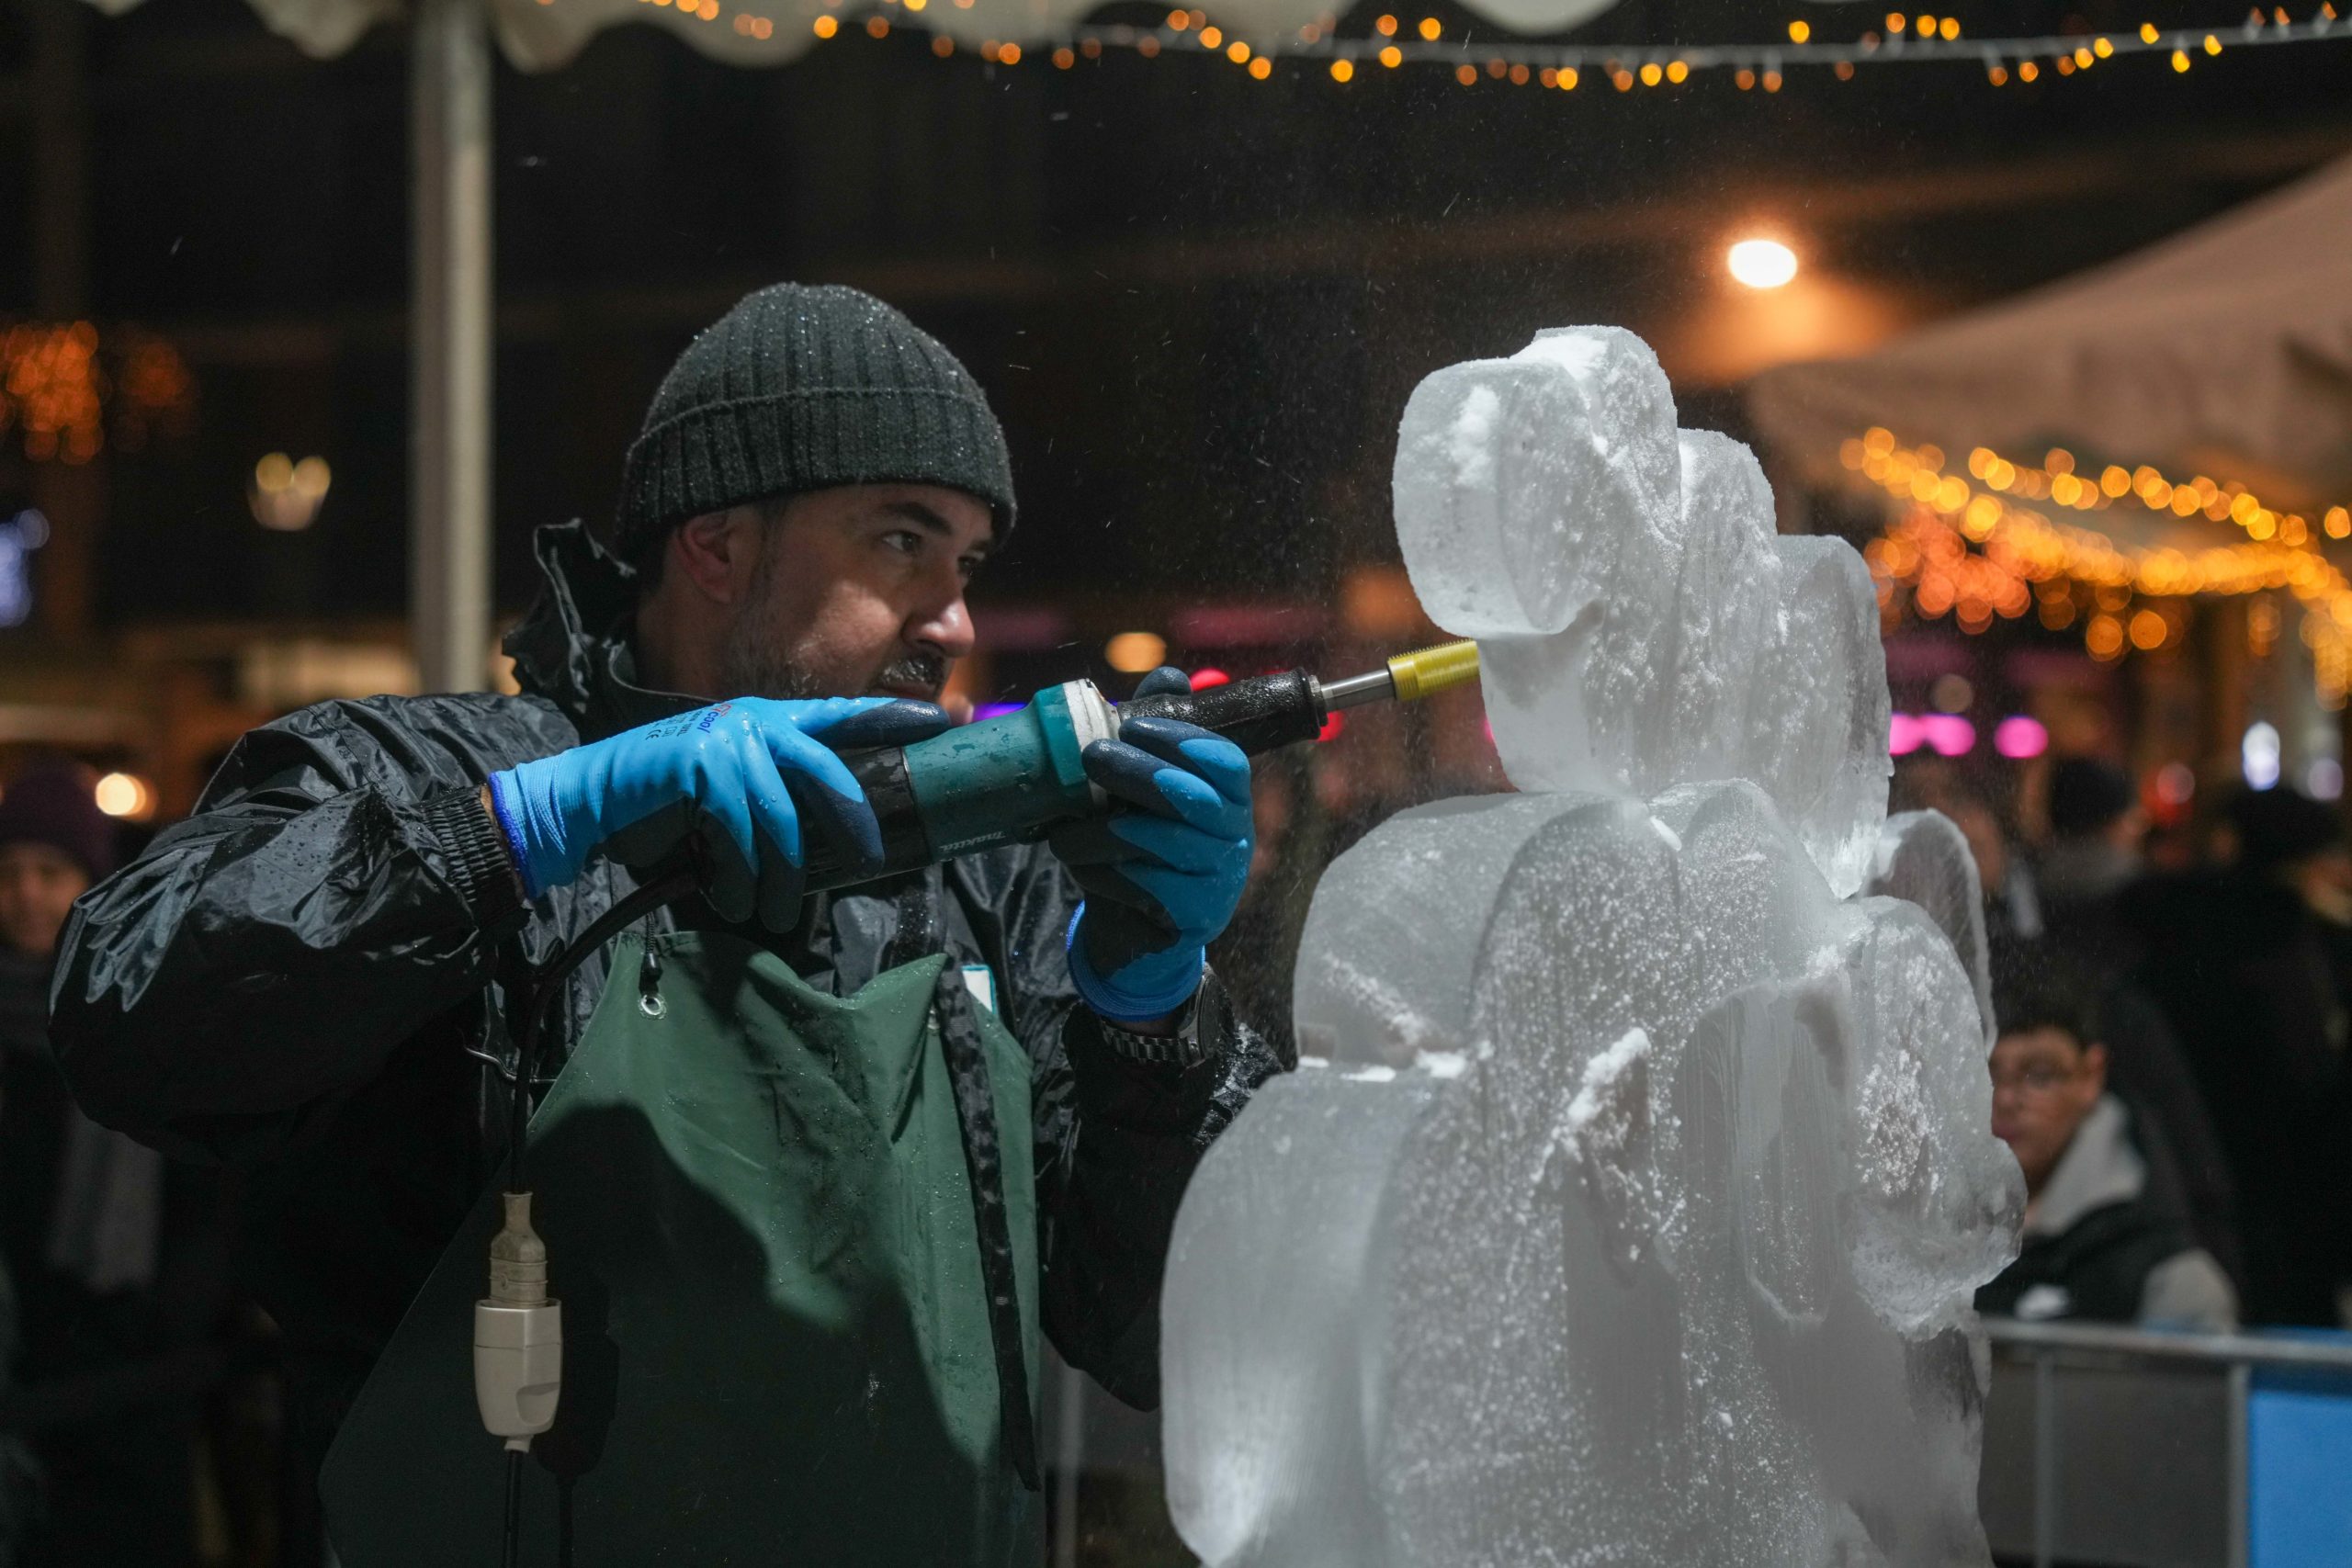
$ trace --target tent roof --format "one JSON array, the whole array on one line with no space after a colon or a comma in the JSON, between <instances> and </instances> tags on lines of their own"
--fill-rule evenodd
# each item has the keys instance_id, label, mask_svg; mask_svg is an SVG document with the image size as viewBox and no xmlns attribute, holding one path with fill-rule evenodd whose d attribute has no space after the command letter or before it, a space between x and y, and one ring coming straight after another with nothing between
<instances>
[{"instance_id":1,"label":"tent roof","mask_svg":"<svg viewBox=\"0 0 2352 1568\"><path fill-rule=\"evenodd\" d=\"M1915 333L1860 359L1780 367L1752 381L1747 402L1766 442L1784 459L1817 479L1837 474L1839 443L1877 425L1908 444L1932 442L1952 452L1984 446L2008 456L2064 445L2102 463L2203 468L2220 478L2239 477L2291 504L2340 502L2352 493L2352 157L2283 189L2120 261Z\"/></svg>"},{"instance_id":2,"label":"tent roof","mask_svg":"<svg viewBox=\"0 0 2352 1568\"><path fill-rule=\"evenodd\" d=\"M570 62L600 29L628 22L650 22L675 32L704 54L741 66L775 66L795 60L816 44L812 23L830 11L857 18L868 8L860 2L828 7L821 0L724 0L690 11L667 0L482 0L503 51L515 69L533 72L557 69ZM902 20L976 46L987 38L1027 44L1068 36L1102 0L930 0ZM403 0L250 0L267 26L315 57L333 57L352 46L371 26L404 16ZM1331 0L1217 0L1211 17L1228 35L1260 45L1286 37L1334 8ZM1467 8L1486 21L1519 33L1563 31L1609 9L1616 0L1464 0ZM751 36L733 26L739 16L759 17L775 24L767 38ZM115 16L136 7L142 0L90 0L100 9Z\"/></svg>"}]
</instances>

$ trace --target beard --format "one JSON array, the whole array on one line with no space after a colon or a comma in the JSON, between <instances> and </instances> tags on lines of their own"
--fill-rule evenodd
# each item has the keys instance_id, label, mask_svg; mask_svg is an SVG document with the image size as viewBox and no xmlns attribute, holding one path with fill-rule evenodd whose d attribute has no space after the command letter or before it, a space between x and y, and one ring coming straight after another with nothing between
<instances>
[{"instance_id":1,"label":"beard","mask_svg":"<svg viewBox=\"0 0 2352 1568\"><path fill-rule=\"evenodd\" d=\"M904 652L863 682L821 671L796 653L792 633L783 624L771 576L780 566L780 550L763 550L753 577L745 608L730 627L721 653L719 673L725 694L790 701L870 694L900 695L879 691L884 687L900 687L934 701L947 681L948 660L923 651Z\"/></svg>"}]
</instances>

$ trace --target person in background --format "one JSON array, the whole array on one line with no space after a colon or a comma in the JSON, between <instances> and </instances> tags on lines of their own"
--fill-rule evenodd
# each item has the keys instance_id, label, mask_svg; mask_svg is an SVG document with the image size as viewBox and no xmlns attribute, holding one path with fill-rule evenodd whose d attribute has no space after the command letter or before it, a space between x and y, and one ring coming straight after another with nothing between
<instances>
[{"instance_id":1,"label":"person in background","mask_svg":"<svg viewBox=\"0 0 2352 1568\"><path fill-rule=\"evenodd\" d=\"M2230 1170L2190 1069L2165 1016L2120 969L2125 944L2113 933L2089 931L2115 900L2111 893L2095 908L2080 897L2098 878L2086 869L2099 855L2076 851L2060 854L2062 883L2072 897L2047 912L2033 871L2007 835L1991 804L1943 758L1912 761L1898 773L1894 798L1895 810L1939 809L1961 828L1974 858L1984 896L1988 951L1995 974L2030 972L2054 960L2086 971L2104 1027L2109 1089L2173 1151L2182 1199L2199 1243L2237 1280L2242 1264ZM2078 837L2086 822L2112 821L2120 773L2108 764L2062 761L2052 783L2053 806ZM2131 801L2130 780L2123 776L2120 795Z\"/></svg>"},{"instance_id":2,"label":"person in background","mask_svg":"<svg viewBox=\"0 0 2352 1568\"><path fill-rule=\"evenodd\" d=\"M2143 882L2118 911L2142 954L2135 980L2161 1009L2185 1050L2235 1184L2245 1258L2245 1308L2249 1322L2335 1326L2342 1320L2336 1292L2347 1270L2347 1198L2352 1198L2352 1077L2346 1072L2346 1043L2352 1032L2352 852L2342 820L2331 807L2284 787L2238 795L2227 809L2239 853L2233 865Z\"/></svg>"},{"instance_id":3,"label":"person in background","mask_svg":"<svg viewBox=\"0 0 2352 1568\"><path fill-rule=\"evenodd\" d=\"M2060 966L2043 966L2032 976L2005 976L1995 992L1999 1034L1992 1055L1994 1131L2018 1157L2030 1193L2019 1257L1976 1295L1980 1312L2025 1319L2077 1319L2217 1332L2235 1327L2237 1301L2227 1274L2196 1242L2162 1143L2107 1088L2108 1056L2082 986Z\"/></svg>"},{"instance_id":4,"label":"person in background","mask_svg":"<svg viewBox=\"0 0 2352 1568\"><path fill-rule=\"evenodd\" d=\"M0 795L0 1252L21 1303L18 1392L47 1413L30 1440L48 1481L41 1520L27 1547L27 1561L166 1565L194 1562L190 1457L197 1413L189 1398L96 1410L60 1392L96 1374L120 1373L159 1348L168 1335L158 1289L166 1179L161 1156L90 1122L76 1109L50 1057L46 1038L47 995L56 945L74 898L115 866L114 824L96 807L91 775L74 764L49 762L28 769Z\"/></svg>"},{"instance_id":5,"label":"person in background","mask_svg":"<svg viewBox=\"0 0 2352 1568\"><path fill-rule=\"evenodd\" d=\"M2111 899L2143 873L2143 849L2152 823L2129 773L2101 757L2066 757L2053 762L2049 781L2047 811L2052 840L2040 861L2040 881L2045 902L2051 905L2086 904Z\"/></svg>"},{"instance_id":6,"label":"person in background","mask_svg":"<svg viewBox=\"0 0 2352 1568\"><path fill-rule=\"evenodd\" d=\"M1998 814L1975 787L1961 777L1947 760L1937 758L1907 760L1897 771L1891 793L1890 812L1938 810L1962 831L1977 869L1984 908L1988 945L1996 954L2041 938L2044 928L2040 901L2030 868L2016 851Z\"/></svg>"}]
</instances>

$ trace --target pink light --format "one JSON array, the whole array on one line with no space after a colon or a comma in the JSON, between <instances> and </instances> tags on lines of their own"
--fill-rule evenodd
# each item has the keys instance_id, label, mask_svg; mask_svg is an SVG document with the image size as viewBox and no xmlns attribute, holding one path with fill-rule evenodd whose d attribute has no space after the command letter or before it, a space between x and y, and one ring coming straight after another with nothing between
<instances>
[{"instance_id":1,"label":"pink light","mask_svg":"<svg viewBox=\"0 0 2352 1568\"><path fill-rule=\"evenodd\" d=\"M1212 667L1207 667L1195 671L1190 676L1191 689L1195 693L1230 682L1230 676L1222 670Z\"/></svg>"},{"instance_id":2,"label":"pink light","mask_svg":"<svg viewBox=\"0 0 2352 1568\"><path fill-rule=\"evenodd\" d=\"M1917 721L1923 739L1938 754L1948 757L1964 755L1973 748L1976 740L1975 728L1969 720L1953 715L1935 714L1921 716Z\"/></svg>"},{"instance_id":3,"label":"pink light","mask_svg":"<svg viewBox=\"0 0 2352 1568\"><path fill-rule=\"evenodd\" d=\"M2029 716L2016 715L2001 719L1994 733L1994 748L2002 757L2017 761L2028 760L2041 755L2047 750L2049 739L2046 727Z\"/></svg>"},{"instance_id":4,"label":"pink light","mask_svg":"<svg viewBox=\"0 0 2352 1568\"><path fill-rule=\"evenodd\" d=\"M1923 744L1925 738L1920 727L1920 722L1915 716L1895 712L1890 718L1889 750L1891 755L1903 756L1914 752Z\"/></svg>"},{"instance_id":5,"label":"pink light","mask_svg":"<svg viewBox=\"0 0 2352 1568\"><path fill-rule=\"evenodd\" d=\"M1345 728L1345 714L1334 711L1328 716L1317 738L1318 743L1330 741L1338 737Z\"/></svg>"},{"instance_id":6,"label":"pink light","mask_svg":"<svg viewBox=\"0 0 2352 1568\"><path fill-rule=\"evenodd\" d=\"M975 705L973 712L973 722L982 722L1019 712L1026 705L1018 703L987 703Z\"/></svg>"}]
</instances>

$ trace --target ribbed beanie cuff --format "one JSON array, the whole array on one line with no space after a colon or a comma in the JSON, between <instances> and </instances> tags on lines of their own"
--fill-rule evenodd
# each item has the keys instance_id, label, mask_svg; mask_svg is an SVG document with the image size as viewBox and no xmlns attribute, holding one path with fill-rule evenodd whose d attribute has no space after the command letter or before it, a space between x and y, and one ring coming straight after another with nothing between
<instances>
[{"instance_id":1,"label":"ribbed beanie cuff","mask_svg":"<svg viewBox=\"0 0 2352 1568\"><path fill-rule=\"evenodd\" d=\"M1015 515L1010 461L1002 432L978 383L950 352L894 309L854 288L785 284L755 291L692 343L665 378L627 456L616 536L621 554L637 558L672 525L689 517L764 499L852 484L920 483L964 491L990 505L1001 537Z\"/></svg>"}]
</instances>

